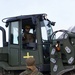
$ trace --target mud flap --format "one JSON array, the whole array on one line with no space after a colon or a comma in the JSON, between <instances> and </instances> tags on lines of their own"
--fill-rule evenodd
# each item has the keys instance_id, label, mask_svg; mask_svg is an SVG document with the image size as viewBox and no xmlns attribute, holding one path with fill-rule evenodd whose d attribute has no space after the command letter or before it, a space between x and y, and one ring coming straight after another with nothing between
<instances>
[{"instance_id":1,"label":"mud flap","mask_svg":"<svg viewBox=\"0 0 75 75\"><path fill-rule=\"evenodd\" d=\"M75 69L75 66L73 65L74 63L74 49L72 45L70 44L69 39L64 39L63 41L63 45L61 49L61 51L57 52L55 48L56 47L51 47L50 52L50 63L51 75L62 75L64 73L72 70ZM64 58L63 60L62 58L62 51L64 54L66 59L65 60L66 62L63 63ZM63 64L65 63L66 65Z\"/></svg>"},{"instance_id":2,"label":"mud flap","mask_svg":"<svg viewBox=\"0 0 75 75\"><path fill-rule=\"evenodd\" d=\"M61 52L56 52L55 48L52 48L51 52L50 50L50 63L51 75L57 75L60 71L64 70L64 68L61 57Z\"/></svg>"}]
</instances>

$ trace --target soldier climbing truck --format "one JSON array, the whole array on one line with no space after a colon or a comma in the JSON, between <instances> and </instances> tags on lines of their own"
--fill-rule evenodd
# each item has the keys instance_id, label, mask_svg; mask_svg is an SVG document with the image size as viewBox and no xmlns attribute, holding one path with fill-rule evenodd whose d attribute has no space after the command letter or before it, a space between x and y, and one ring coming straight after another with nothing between
<instances>
[{"instance_id":1,"label":"soldier climbing truck","mask_svg":"<svg viewBox=\"0 0 75 75\"><path fill-rule=\"evenodd\" d=\"M26 66L25 59L30 57L34 57L36 60L36 65L39 70L45 75L75 75L75 33L67 31L68 30L60 30L53 32L52 26L56 25L54 24L56 23L51 21L47 18L47 14L35 14L31 15L24 15L13 17L5 18L1 21L5 23L5 25L8 29L8 41L6 41L6 32L4 28L0 26L0 30L2 31L2 36L3 36L2 40L3 44L3 47L0 48L0 75L19 75L19 73L26 69ZM25 25L30 25L30 32L28 33L33 33L31 34L35 35L35 41L33 42L24 43L24 39L23 41L22 37L25 30L24 29ZM63 32L63 37L60 38L60 37L56 39L55 37L57 32Z\"/></svg>"}]
</instances>

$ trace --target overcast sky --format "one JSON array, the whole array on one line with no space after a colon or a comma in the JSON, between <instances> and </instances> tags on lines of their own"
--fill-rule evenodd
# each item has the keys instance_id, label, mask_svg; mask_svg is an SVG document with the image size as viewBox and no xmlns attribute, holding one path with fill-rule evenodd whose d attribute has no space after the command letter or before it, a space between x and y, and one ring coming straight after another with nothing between
<instances>
[{"instance_id":1,"label":"overcast sky","mask_svg":"<svg viewBox=\"0 0 75 75\"><path fill-rule=\"evenodd\" d=\"M7 32L7 30L5 27L5 24L1 21L3 18L16 16L21 15L36 14L42 13L46 13L48 16L48 17L51 21L55 21L56 23L55 27L53 27L53 29L54 31L60 29L68 29L70 27L75 25L75 0L0 0L0 26L4 27L5 28ZM0 36L0 47L2 44L1 41L2 43L2 38ZM0 30L0 34L1 36L1 32Z\"/></svg>"}]
</instances>

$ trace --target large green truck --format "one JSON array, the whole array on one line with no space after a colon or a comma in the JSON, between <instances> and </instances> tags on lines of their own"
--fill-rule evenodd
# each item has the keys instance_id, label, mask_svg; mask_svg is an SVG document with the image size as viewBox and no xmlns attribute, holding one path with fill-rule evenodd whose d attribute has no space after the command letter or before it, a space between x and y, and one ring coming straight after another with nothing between
<instances>
[{"instance_id":1,"label":"large green truck","mask_svg":"<svg viewBox=\"0 0 75 75\"><path fill-rule=\"evenodd\" d=\"M55 32L53 32L52 26L56 25L54 24L56 23L51 21L47 18L47 14L35 14L31 15L24 15L12 17L6 18L3 19L2 22L5 23L6 28L8 28L8 41L6 41L6 32L4 28L0 26L0 30L2 31L3 41L2 40L3 45L4 46L0 48L0 75L20 75L18 74L26 69L26 66L25 59L30 57L34 57L36 60L36 65L39 70L40 71L45 75L70 75L74 74L75 66L74 67L75 63L75 34L71 32L64 30L60 30ZM30 32L28 33L33 33L31 34L35 35L35 41L33 42L28 42L26 45L28 47L24 47L25 45L24 43L23 45L24 40L22 39L24 31L25 31L24 29L26 25L30 25ZM56 39L55 36L57 32L59 32L62 31L64 34L63 38L60 38Z\"/></svg>"}]
</instances>

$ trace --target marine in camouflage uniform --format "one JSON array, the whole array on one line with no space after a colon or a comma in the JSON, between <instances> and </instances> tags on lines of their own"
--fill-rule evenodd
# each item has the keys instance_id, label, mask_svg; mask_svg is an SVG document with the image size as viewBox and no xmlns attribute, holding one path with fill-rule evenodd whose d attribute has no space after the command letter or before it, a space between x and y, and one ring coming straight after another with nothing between
<instances>
[{"instance_id":1,"label":"marine in camouflage uniform","mask_svg":"<svg viewBox=\"0 0 75 75\"><path fill-rule=\"evenodd\" d=\"M26 70L19 74L20 75L44 75L39 71L38 70L35 65L35 59L33 58L28 58L26 59L26 63L27 67L26 65L27 69Z\"/></svg>"},{"instance_id":2,"label":"marine in camouflage uniform","mask_svg":"<svg viewBox=\"0 0 75 75\"><path fill-rule=\"evenodd\" d=\"M26 25L23 33L22 38L23 48L29 48L30 47L31 48L33 48L33 46L31 47L29 46L29 43L34 43L35 41L35 35L29 32L31 28L30 25Z\"/></svg>"},{"instance_id":3,"label":"marine in camouflage uniform","mask_svg":"<svg viewBox=\"0 0 75 75\"><path fill-rule=\"evenodd\" d=\"M25 43L29 43L30 41L30 43L35 41L35 36L31 33L29 33L30 29L30 26L28 25L26 25L25 28L22 39Z\"/></svg>"}]
</instances>

